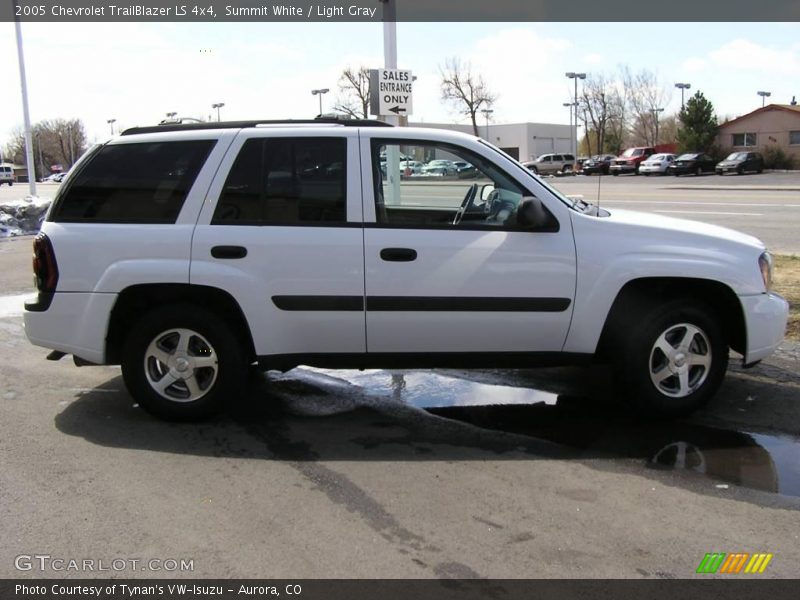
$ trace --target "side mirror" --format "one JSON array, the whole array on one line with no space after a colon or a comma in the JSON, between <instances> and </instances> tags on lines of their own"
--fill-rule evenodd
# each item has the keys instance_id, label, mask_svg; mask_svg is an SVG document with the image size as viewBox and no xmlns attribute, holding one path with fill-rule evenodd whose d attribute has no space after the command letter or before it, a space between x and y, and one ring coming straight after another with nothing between
<instances>
[{"instance_id":1,"label":"side mirror","mask_svg":"<svg viewBox=\"0 0 800 600\"><path fill-rule=\"evenodd\" d=\"M517 211L517 225L525 228L536 229L545 229L551 222L551 217L539 199L535 197L523 197L518 206Z\"/></svg>"},{"instance_id":2,"label":"side mirror","mask_svg":"<svg viewBox=\"0 0 800 600\"><path fill-rule=\"evenodd\" d=\"M482 186L480 196L481 200L485 202L489 197L491 193L495 190L494 184L487 184Z\"/></svg>"}]
</instances>

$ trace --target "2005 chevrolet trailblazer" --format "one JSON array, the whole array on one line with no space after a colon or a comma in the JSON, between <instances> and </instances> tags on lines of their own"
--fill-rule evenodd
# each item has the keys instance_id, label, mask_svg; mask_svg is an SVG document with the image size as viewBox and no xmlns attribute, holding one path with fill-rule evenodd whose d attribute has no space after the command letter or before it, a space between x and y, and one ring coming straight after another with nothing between
<instances>
[{"instance_id":1,"label":"2005 chevrolet trailblazer","mask_svg":"<svg viewBox=\"0 0 800 600\"><path fill-rule=\"evenodd\" d=\"M38 298L26 306L25 329L31 342L54 350L51 359L71 352L79 364L121 364L126 386L145 409L164 418L195 418L211 413L242 389L247 365L257 361L265 368L287 369L300 364L333 367L490 367L604 361L615 367L620 394L638 408L665 415L684 414L705 402L722 383L731 347L750 365L771 353L783 339L788 313L787 301L770 291L771 258L759 240L730 230L694 222L597 207L559 194L513 159L479 138L438 130L384 127L374 121L250 122L135 128L86 154L63 185L33 246ZM479 173L475 179L413 177L400 170L400 157L468 161Z\"/></svg>"}]
</instances>

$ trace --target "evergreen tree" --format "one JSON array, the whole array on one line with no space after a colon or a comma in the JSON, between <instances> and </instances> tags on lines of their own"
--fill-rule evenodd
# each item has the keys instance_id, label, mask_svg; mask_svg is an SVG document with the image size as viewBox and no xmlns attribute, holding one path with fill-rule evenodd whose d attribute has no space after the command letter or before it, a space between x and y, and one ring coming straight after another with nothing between
<instances>
[{"instance_id":1,"label":"evergreen tree","mask_svg":"<svg viewBox=\"0 0 800 600\"><path fill-rule=\"evenodd\" d=\"M680 152L701 152L714 153L718 126L713 104L698 90L692 97L687 100L685 107L680 111L679 116L680 126L677 134Z\"/></svg>"}]
</instances>

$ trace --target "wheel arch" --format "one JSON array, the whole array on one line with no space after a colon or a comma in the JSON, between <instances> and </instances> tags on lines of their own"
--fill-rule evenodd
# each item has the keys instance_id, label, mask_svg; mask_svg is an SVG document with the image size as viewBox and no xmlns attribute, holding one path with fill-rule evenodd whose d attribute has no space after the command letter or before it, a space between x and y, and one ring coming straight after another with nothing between
<instances>
[{"instance_id":1,"label":"wheel arch","mask_svg":"<svg viewBox=\"0 0 800 600\"><path fill-rule=\"evenodd\" d=\"M127 334L139 318L152 308L173 304L192 304L213 312L226 321L234 330L241 342L249 360L255 360L254 344L248 323L238 302L227 292L216 287L189 284L163 283L138 284L127 287L120 292L111 312L106 340L106 364L119 364L122 357L122 350Z\"/></svg>"},{"instance_id":2,"label":"wheel arch","mask_svg":"<svg viewBox=\"0 0 800 600\"><path fill-rule=\"evenodd\" d=\"M736 293L726 284L712 280L696 278L670 277L649 277L630 280L618 292L607 315L595 354L603 358L608 357L613 345L615 334L636 320L638 314L655 301L663 302L681 298L696 300L713 308L714 314L720 321L721 328L725 332L727 344L738 353L745 354L747 346L747 332L744 311Z\"/></svg>"}]
</instances>

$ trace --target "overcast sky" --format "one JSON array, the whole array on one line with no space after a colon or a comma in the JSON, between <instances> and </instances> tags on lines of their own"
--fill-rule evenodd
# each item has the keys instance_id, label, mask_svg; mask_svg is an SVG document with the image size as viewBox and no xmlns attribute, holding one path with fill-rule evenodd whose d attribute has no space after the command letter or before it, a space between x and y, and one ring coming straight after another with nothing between
<instances>
[{"instance_id":1,"label":"overcast sky","mask_svg":"<svg viewBox=\"0 0 800 600\"><path fill-rule=\"evenodd\" d=\"M314 117L319 101L309 93L312 88L328 87L333 91L324 97L325 106L331 107L339 73L347 66L383 66L382 25L337 23L167 24L124 23L84 24L23 23L23 30L32 122L55 117L82 118L92 139L108 137L107 119L114 118L124 127L156 123L172 110L183 116L208 118L213 102L224 102L223 119ZM757 90L772 91L772 102L788 103L794 94L800 98L800 23L714 23L710 24L614 23L398 23L398 64L416 74L413 121L454 122L460 118L439 99L438 69L446 57L457 56L472 63L499 96L492 120L503 123L526 121L568 123L568 113L561 103L571 100L572 83L564 77L564 71L615 72L619 64L655 71L670 93L665 115L680 108L680 92L671 86L681 80L704 92L721 115L741 115L762 105ZM4 56L0 94L0 143L6 144L11 130L23 123L13 23L0 23L0 56Z\"/></svg>"}]
</instances>

